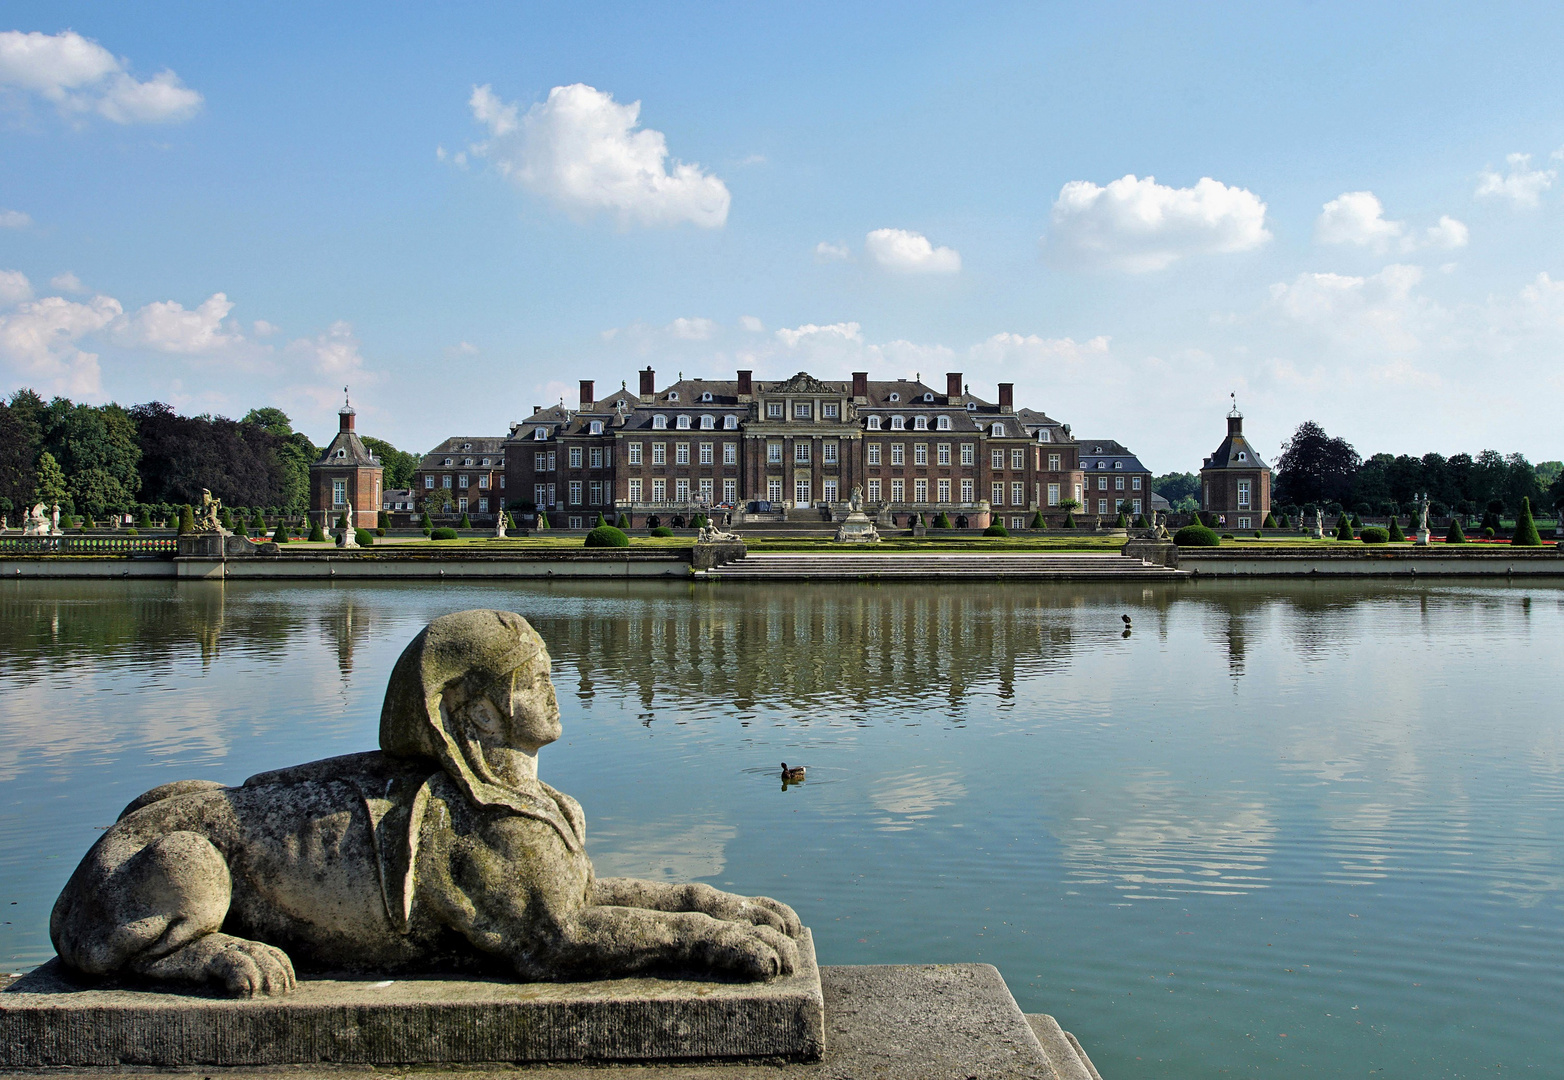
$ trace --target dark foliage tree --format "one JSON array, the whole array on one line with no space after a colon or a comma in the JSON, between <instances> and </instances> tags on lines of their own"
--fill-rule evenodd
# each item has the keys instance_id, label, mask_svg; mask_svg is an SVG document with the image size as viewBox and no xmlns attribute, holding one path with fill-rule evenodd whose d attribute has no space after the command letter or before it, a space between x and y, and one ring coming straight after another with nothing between
<instances>
[{"instance_id":1,"label":"dark foliage tree","mask_svg":"<svg viewBox=\"0 0 1564 1080\"><path fill-rule=\"evenodd\" d=\"M281 437L260 423L208 416L182 417L164 403L154 402L137 406L130 411L137 424L142 458L142 472L148 498L198 502L203 488L228 505L277 504L298 513L307 507L307 472L301 492L290 492L281 452L293 436Z\"/></svg>"},{"instance_id":2,"label":"dark foliage tree","mask_svg":"<svg viewBox=\"0 0 1564 1080\"><path fill-rule=\"evenodd\" d=\"M1285 445L1275 467L1275 500L1281 502L1343 502L1350 498L1360 459L1354 448L1342 438L1331 438L1317 422L1307 421L1300 425Z\"/></svg>"}]
</instances>

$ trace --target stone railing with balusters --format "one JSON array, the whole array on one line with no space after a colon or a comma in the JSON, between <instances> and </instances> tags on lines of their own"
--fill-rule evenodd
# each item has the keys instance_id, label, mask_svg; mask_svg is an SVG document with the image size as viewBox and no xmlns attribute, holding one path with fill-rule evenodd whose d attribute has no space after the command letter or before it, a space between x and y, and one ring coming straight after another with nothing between
<instances>
[{"instance_id":1,"label":"stone railing with balusters","mask_svg":"<svg viewBox=\"0 0 1564 1080\"><path fill-rule=\"evenodd\" d=\"M176 540L173 534L154 536L88 535L36 536L0 536L0 555L91 555L114 556L163 556L175 554Z\"/></svg>"}]
</instances>

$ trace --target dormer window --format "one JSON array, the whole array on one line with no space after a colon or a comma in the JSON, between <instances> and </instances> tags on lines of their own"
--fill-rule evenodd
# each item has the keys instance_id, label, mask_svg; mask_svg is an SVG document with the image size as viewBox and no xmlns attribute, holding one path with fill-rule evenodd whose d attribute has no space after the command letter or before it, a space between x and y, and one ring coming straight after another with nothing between
<instances>
[{"instance_id":1,"label":"dormer window","mask_svg":"<svg viewBox=\"0 0 1564 1080\"><path fill-rule=\"evenodd\" d=\"M888 400L891 402L897 402L900 400L900 396L898 392L893 392L888 395Z\"/></svg>"},{"instance_id":2,"label":"dormer window","mask_svg":"<svg viewBox=\"0 0 1564 1080\"><path fill-rule=\"evenodd\" d=\"M713 400L713 396L710 391L702 393L700 400L708 403Z\"/></svg>"},{"instance_id":3,"label":"dormer window","mask_svg":"<svg viewBox=\"0 0 1564 1080\"><path fill-rule=\"evenodd\" d=\"M548 429L544 427L537 427L534 432L534 437L535 441L542 441L548 439ZM448 458L445 464L450 465L450 461Z\"/></svg>"},{"instance_id":4,"label":"dormer window","mask_svg":"<svg viewBox=\"0 0 1564 1080\"><path fill-rule=\"evenodd\" d=\"M340 458L345 458L347 453L345 448L339 448L336 455Z\"/></svg>"},{"instance_id":5,"label":"dormer window","mask_svg":"<svg viewBox=\"0 0 1564 1080\"><path fill-rule=\"evenodd\" d=\"M969 401L966 405L966 409L969 411L976 411L977 407L976 402L971 402Z\"/></svg>"},{"instance_id":6,"label":"dormer window","mask_svg":"<svg viewBox=\"0 0 1564 1080\"><path fill-rule=\"evenodd\" d=\"M904 418L900 416L893 416L891 419L891 430L904 430L905 424Z\"/></svg>"},{"instance_id":7,"label":"dormer window","mask_svg":"<svg viewBox=\"0 0 1564 1080\"><path fill-rule=\"evenodd\" d=\"M914 429L920 431L927 430L927 418L921 415L914 418Z\"/></svg>"},{"instance_id":8,"label":"dormer window","mask_svg":"<svg viewBox=\"0 0 1564 1080\"><path fill-rule=\"evenodd\" d=\"M928 392L923 395L923 400L930 403L934 401L934 396L932 392Z\"/></svg>"},{"instance_id":9,"label":"dormer window","mask_svg":"<svg viewBox=\"0 0 1564 1080\"><path fill-rule=\"evenodd\" d=\"M948 416L941 415L936 420L936 430L943 431L947 431L951 429L950 420Z\"/></svg>"},{"instance_id":10,"label":"dormer window","mask_svg":"<svg viewBox=\"0 0 1564 1080\"><path fill-rule=\"evenodd\" d=\"M686 415L679 415L676 420L676 429L681 430L687 430L691 427L690 417Z\"/></svg>"},{"instance_id":11,"label":"dormer window","mask_svg":"<svg viewBox=\"0 0 1564 1080\"><path fill-rule=\"evenodd\" d=\"M464 466L469 467L473 466L473 460L470 456L464 459Z\"/></svg>"},{"instance_id":12,"label":"dormer window","mask_svg":"<svg viewBox=\"0 0 1564 1080\"><path fill-rule=\"evenodd\" d=\"M867 417L866 426L868 430L877 431L881 429L881 417L874 415Z\"/></svg>"},{"instance_id":13,"label":"dormer window","mask_svg":"<svg viewBox=\"0 0 1564 1080\"><path fill-rule=\"evenodd\" d=\"M671 391L667 394L666 401L674 402L679 400L679 393L676 391Z\"/></svg>"},{"instance_id":14,"label":"dormer window","mask_svg":"<svg viewBox=\"0 0 1564 1080\"><path fill-rule=\"evenodd\" d=\"M444 465L448 467L453 465L453 458L448 457L444 459ZM539 429L540 431L543 429Z\"/></svg>"},{"instance_id":15,"label":"dormer window","mask_svg":"<svg viewBox=\"0 0 1564 1080\"><path fill-rule=\"evenodd\" d=\"M627 406L627 402L622 398L616 402L616 409L623 411Z\"/></svg>"},{"instance_id":16,"label":"dormer window","mask_svg":"<svg viewBox=\"0 0 1564 1080\"><path fill-rule=\"evenodd\" d=\"M990 434L994 437L1003 437L1005 433L1003 422L995 422L991 427Z\"/></svg>"},{"instance_id":17,"label":"dormer window","mask_svg":"<svg viewBox=\"0 0 1564 1080\"><path fill-rule=\"evenodd\" d=\"M1115 461L1113 466L1115 470L1122 470L1123 465L1122 461Z\"/></svg>"},{"instance_id":18,"label":"dormer window","mask_svg":"<svg viewBox=\"0 0 1564 1080\"><path fill-rule=\"evenodd\" d=\"M481 462L482 466L490 466L491 462L490 458L484 457Z\"/></svg>"},{"instance_id":19,"label":"dormer window","mask_svg":"<svg viewBox=\"0 0 1564 1080\"><path fill-rule=\"evenodd\" d=\"M724 430L737 430L738 424L738 419L736 415L729 414L724 417Z\"/></svg>"},{"instance_id":20,"label":"dormer window","mask_svg":"<svg viewBox=\"0 0 1564 1080\"><path fill-rule=\"evenodd\" d=\"M1045 428L1041 428L1038 432L1038 442L1051 442L1051 429Z\"/></svg>"},{"instance_id":21,"label":"dormer window","mask_svg":"<svg viewBox=\"0 0 1564 1080\"><path fill-rule=\"evenodd\" d=\"M715 418L711 415L707 414L700 417L700 428L703 430L713 430L715 426Z\"/></svg>"},{"instance_id":22,"label":"dormer window","mask_svg":"<svg viewBox=\"0 0 1564 1080\"><path fill-rule=\"evenodd\" d=\"M667 425L667 417L661 414L653 415L652 422L652 426L654 430L665 430Z\"/></svg>"},{"instance_id":23,"label":"dormer window","mask_svg":"<svg viewBox=\"0 0 1564 1080\"><path fill-rule=\"evenodd\" d=\"M463 450L471 450L473 445L469 442L463 445Z\"/></svg>"},{"instance_id":24,"label":"dormer window","mask_svg":"<svg viewBox=\"0 0 1564 1080\"><path fill-rule=\"evenodd\" d=\"M1099 445L1095 446L1092 452L1099 454L1102 452L1102 447Z\"/></svg>"},{"instance_id":25,"label":"dormer window","mask_svg":"<svg viewBox=\"0 0 1564 1080\"><path fill-rule=\"evenodd\" d=\"M1239 461L1243 461L1247 460L1247 456L1245 452L1240 451L1237 456Z\"/></svg>"},{"instance_id":26,"label":"dormer window","mask_svg":"<svg viewBox=\"0 0 1564 1080\"><path fill-rule=\"evenodd\" d=\"M589 433L592 435L601 435L603 432L603 422L598 420L592 420L589 426Z\"/></svg>"}]
</instances>

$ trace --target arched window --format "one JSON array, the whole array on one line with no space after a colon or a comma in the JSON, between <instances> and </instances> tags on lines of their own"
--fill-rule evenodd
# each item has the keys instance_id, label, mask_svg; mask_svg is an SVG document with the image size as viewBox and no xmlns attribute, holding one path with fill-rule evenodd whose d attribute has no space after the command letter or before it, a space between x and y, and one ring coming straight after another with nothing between
<instances>
[{"instance_id":1,"label":"arched window","mask_svg":"<svg viewBox=\"0 0 1564 1080\"><path fill-rule=\"evenodd\" d=\"M976 411L977 407L976 403L968 401L966 408L969 411Z\"/></svg>"},{"instance_id":2,"label":"arched window","mask_svg":"<svg viewBox=\"0 0 1564 1080\"><path fill-rule=\"evenodd\" d=\"M1238 453L1238 460L1243 461L1247 460L1247 456L1246 453L1242 451Z\"/></svg>"},{"instance_id":3,"label":"arched window","mask_svg":"<svg viewBox=\"0 0 1564 1080\"><path fill-rule=\"evenodd\" d=\"M1003 437L1005 433L1003 422L995 422L991 427L990 435L994 437Z\"/></svg>"},{"instance_id":4,"label":"arched window","mask_svg":"<svg viewBox=\"0 0 1564 1080\"><path fill-rule=\"evenodd\" d=\"M937 418L936 423L936 429L940 431L947 431L951 429L950 418L942 415Z\"/></svg>"},{"instance_id":5,"label":"arched window","mask_svg":"<svg viewBox=\"0 0 1564 1080\"><path fill-rule=\"evenodd\" d=\"M1115 470L1122 470L1123 465L1122 461L1115 461L1113 466Z\"/></svg>"},{"instance_id":6,"label":"arched window","mask_svg":"<svg viewBox=\"0 0 1564 1080\"><path fill-rule=\"evenodd\" d=\"M927 418L921 415L914 418L914 429L920 431L927 430Z\"/></svg>"},{"instance_id":7,"label":"arched window","mask_svg":"<svg viewBox=\"0 0 1564 1080\"><path fill-rule=\"evenodd\" d=\"M689 416L685 415L678 415L676 422L676 428L679 430L688 430L691 425Z\"/></svg>"},{"instance_id":8,"label":"arched window","mask_svg":"<svg viewBox=\"0 0 1564 1080\"><path fill-rule=\"evenodd\" d=\"M670 391L667 395L666 400L673 402L679 400L679 393L676 391Z\"/></svg>"},{"instance_id":9,"label":"arched window","mask_svg":"<svg viewBox=\"0 0 1564 1080\"><path fill-rule=\"evenodd\" d=\"M700 399L703 402L711 402L713 399L713 395L709 392L703 392Z\"/></svg>"},{"instance_id":10,"label":"arched window","mask_svg":"<svg viewBox=\"0 0 1564 1080\"><path fill-rule=\"evenodd\" d=\"M903 417L899 416L891 416L891 430L903 430L905 426L905 421Z\"/></svg>"},{"instance_id":11,"label":"arched window","mask_svg":"<svg viewBox=\"0 0 1564 1080\"><path fill-rule=\"evenodd\" d=\"M923 397L924 402L933 402L934 396L932 392L926 392Z\"/></svg>"},{"instance_id":12,"label":"arched window","mask_svg":"<svg viewBox=\"0 0 1564 1080\"><path fill-rule=\"evenodd\" d=\"M700 426L702 430L713 430L715 426L715 418L710 414L700 416Z\"/></svg>"},{"instance_id":13,"label":"arched window","mask_svg":"<svg viewBox=\"0 0 1564 1080\"><path fill-rule=\"evenodd\" d=\"M876 415L872 415L867 418L867 426L868 430L873 430L877 431L881 429L881 418Z\"/></svg>"},{"instance_id":14,"label":"arched window","mask_svg":"<svg viewBox=\"0 0 1564 1080\"><path fill-rule=\"evenodd\" d=\"M589 430L591 435L601 435L603 432L603 422L594 419L590 424Z\"/></svg>"},{"instance_id":15,"label":"arched window","mask_svg":"<svg viewBox=\"0 0 1564 1080\"><path fill-rule=\"evenodd\" d=\"M738 426L738 419L736 415L729 415L724 416L724 430L736 430Z\"/></svg>"},{"instance_id":16,"label":"arched window","mask_svg":"<svg viewBox=\"0 0 1564 1080\"><path fill-rule=\"evenodd\" d=\"M1051 442L1051 429L1045 428L1040 428L1038 432L1038 441L1044 443Z\"/></svg>"},{"instance_id":17,"label":"arched window","mask_svg":"<svg viewBox=\"0 0 1564 1080\"><path fill-rule=\"evenodd\" d=\"M898 392L893 392L888 395L888 400L892 402L896 402L900 400L900 396Z\"/></svg>"},{"instance_id":18,"label":"arched window","mask_svg":"<svg viewBox=\"0 0 1564 1080\"><path fill-rule=\"evenodd\" d=\"M534 432L534 440L541 441L548 439L548 430L544 427L537 427ZM447 458L446 464L450 465L450 460Z\"/></svg>"},{"instance_id":19,"label":"arched window","mask_svg":"<svg viewBox=\"0 0 1564 1080\"><path fill-rule=\"evenodd\" d=\"M652 426L654 430L665 430L667 423L667 417L661 414L653 415Z\"/></svg>"}]
</instances>

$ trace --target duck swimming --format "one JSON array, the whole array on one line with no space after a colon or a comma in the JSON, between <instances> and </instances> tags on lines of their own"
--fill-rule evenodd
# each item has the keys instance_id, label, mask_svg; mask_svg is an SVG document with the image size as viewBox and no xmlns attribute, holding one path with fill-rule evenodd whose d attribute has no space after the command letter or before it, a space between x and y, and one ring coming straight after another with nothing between
<instances>
[{"instance_id":1,"label":"duck swimming","mask_svg":"<svg viewBox=\"0 0 1564 1080\"><path fill-rule=\"evenodd\" d=\"M784 781L804 781L807 769L803 766L797 766L789 767L786 762L781 762L781 776Z\"/></svg>"}]
</instances>

